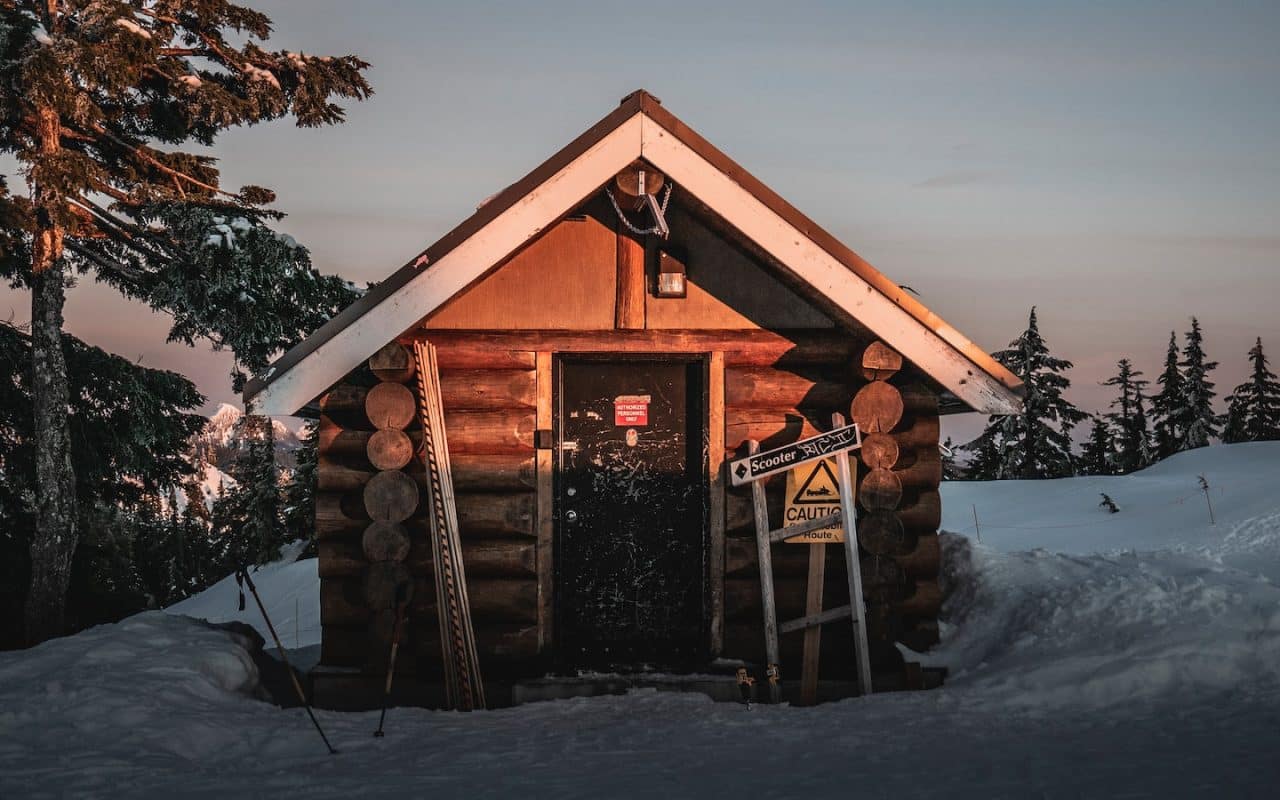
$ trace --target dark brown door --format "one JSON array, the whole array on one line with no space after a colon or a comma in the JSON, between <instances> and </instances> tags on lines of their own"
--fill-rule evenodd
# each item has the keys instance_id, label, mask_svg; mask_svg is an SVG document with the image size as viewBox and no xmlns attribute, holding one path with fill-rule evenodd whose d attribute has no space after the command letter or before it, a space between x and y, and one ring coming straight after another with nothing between
<instances>
[{"instance_id":1,"label":"dark brown door","mask_svg":"<svg viewBox=\"0 0 1280 800\"><path fill-rule=\"evenodd\" d=\"M566 667L692 667L707 653L706 417L704 363L644 358L617 360L566 357L559 362L556 450L558 454L556 480L555 603L559 654Z\"/></svg>"}]
</instances>

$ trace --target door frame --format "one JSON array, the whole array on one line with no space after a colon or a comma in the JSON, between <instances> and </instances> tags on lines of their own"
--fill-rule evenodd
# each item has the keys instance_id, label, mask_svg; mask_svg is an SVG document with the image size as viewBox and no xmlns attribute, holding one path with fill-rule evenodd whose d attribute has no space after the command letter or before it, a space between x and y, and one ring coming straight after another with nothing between
<instances>
[{"instance_id":1,"label":"door frame","mask_svg":"<svg viewBox=\"0 0 1280 800\"><path fill-rule=\"evenodd\" d=\"M551 563L547 572L551 654L554 661L562 660L561 638L562 630L558 591L560 579L558 551L561 533L561 430L563 394L561 390L565 362L577 363L590 362L605 363L650 362L697 365L700 382L701 477L702 495L702 608L699 634L705 647L703 653L708 660L718 656L719 644L717 635L720 591L714 584L718 572L712 560L723 548L715 543L716 527L712 523L713 487L712 462L720 460L711 452L714 442L724 438L712 436L712 353L663 352L557 351L550 354L550 426L551 438L549 518Z\"/></svg>"}]
</instances>

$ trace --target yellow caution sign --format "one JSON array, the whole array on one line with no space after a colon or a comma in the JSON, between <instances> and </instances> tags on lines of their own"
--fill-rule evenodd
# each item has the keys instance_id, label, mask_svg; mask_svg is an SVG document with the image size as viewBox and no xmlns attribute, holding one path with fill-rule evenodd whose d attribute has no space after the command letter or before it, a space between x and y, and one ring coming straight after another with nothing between
<instances>
[{"instance_id":1,"label":"yellow caution sign","mask_svg":"<svg viewBox=\"0 0 1280 800\"><path fill-rule=\"evenodd\" d=\"M787 472L786 494L783 526L789 526L832 515L840 510L839 486L836 474L837 468L833 458L804 464ZM844 542L843 527L839 524L786 539L787 543L807 544Z\"/></svg>"}]
</instances>

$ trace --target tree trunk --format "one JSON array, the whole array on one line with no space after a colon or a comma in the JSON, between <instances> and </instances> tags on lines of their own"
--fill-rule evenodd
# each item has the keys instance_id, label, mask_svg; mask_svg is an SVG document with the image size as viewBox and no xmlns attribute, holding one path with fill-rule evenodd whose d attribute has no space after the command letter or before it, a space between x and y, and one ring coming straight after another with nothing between
<instances>
[{"instance_id":1,"label":"tree trunk","mask_svg":"<svg viewBox=\"0 0 1280 800\"><path fill-rule=\"evenodd\" d=\"M35 455L37 507L36 529L30 545L31 583L26 601L24 622L28 644L35 644L63 633L65 624L65 600L70 578L71 564L77 542L75 489L68 418L69 391L66 364L61 338L64 300L63 270L56 260L53 266L34 275L32 290L32 319L33 397L35 428Z\"/></svg>"}]
</instances>

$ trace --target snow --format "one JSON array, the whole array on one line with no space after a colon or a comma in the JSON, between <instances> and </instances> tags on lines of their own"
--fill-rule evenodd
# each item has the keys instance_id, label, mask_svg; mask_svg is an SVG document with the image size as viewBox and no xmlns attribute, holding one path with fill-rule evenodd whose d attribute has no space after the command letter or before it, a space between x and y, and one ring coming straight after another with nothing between
<instances>
[{"instance_id":1,"label":"snow","mask_svg":"<svg viewBox=\"0 0 1280 800\"><path fill-rule=\"evenodd\" d=\"M648 690L465 714L403 708L388 713L386 739L373 739L377 713L316 712L341 754L329 757L301 709L281 710L253 699L255 674L243 640L179 613L260 624L251 598L241 614L230 578L164 613L149 612L23 652L0 653L0 796L226 796L641 797L1071 797L1274 796L1280 738L1280 593L1275 568L1280 562L1280 443L1212 447L1179 456L1127 477L944 486L945 524L962 533L946 536L948 598L943 643L929 658L952 668L947 685L932 692L883 694L806 709L714 703L702 695ZM318 601L315 561L285 559L253 575L287 648L314 644ZM1209 479L1217 522L1212 526L1196 480L1201 473ZM1123 510L1113 516L1097 506L1099 490L1112 495ZM974 536L971 504L978 509L982 543Z\"/></svg>"},{"instance_id":2,"label":"snow","mask_svg":"<svg viewBox=\"0 0 1280 800\"><path fill-rule=\"evenodd\" d=\"M243 71L252 79L266 82L278 90L281 88L278 80L274 74L268 70L260 68L250 63L243 64Z\"/></svg>"},{"instance_id":3,"label":"snow","mask_svg":"<svg viewBox=\"0 0 1280 800\"><path fill-rule=\"evenodd\" d=\"M242 436L241 425L244 415L243 410L233 404L222 402L211 416L201 436L202 440L208 444L229 447L238 443ZM298 437L283 423L273 418L272 423L273 437L277 445L285 447L297 447Z\"/></svg>"},{"instance_id":4,"label":"snow","mask_svg":"<svg viewBox=\"0 0 1280 800\"><path fill-rule=\"evenodd\" d=\"M181 83L192 89L199 88L203 83L199 77L195 75L181 75L177 80Z\"/></svg>"},{"instance_id":5,"label":"snow","mask_svg":"<svg viewBox=\"0 0 1280 800\"><path fill-rule=\"evenodd\" d=\"M1049 481L949 482L942 485L943 529L978 537L984 545L1006 553L1040 548L1074 555L1125 550L1188 550L1239 568L1259 572L1280 583L1280 499L1275 493L1280 472L1280 442L1263 442L1216 446L1180 453L1140 472L1125 476L1086 477ZM1201 474L1208 481L1216 524L1211 525L1206 498L1197 481ZM1098 505L1105 491L1122 510L1113 515ZM978 532L974 524L974 508L978 517Z\"/></svg>"},{"instance_id":6,"label":"snow","mask_svg":"<svg viewBox=\"0 0 1280 800\"><path fill-rule=\"evenodd\" d=\"M289 650L320 645L319 581L316 558L296 560L306 543L300 542L285 546L280 560L252 571L250 575L282 643ZM166 609L168 613L189 616L217 623L238 621L250 624L270 643L271 637L252 598L246 590L246 606L244 611L238 610L239 588L232 576L228 576L207 589Z\"/></svg>"},{"instance_id":7,"label":"snow","mask_svg":"<svg viewBox=\"0 0 1280 800\"><path fill-rule=\"evenodd\" d=\"M116 18L113 23L117 26L146 39L151 39L151 33L147 30L135 22L131 20L120 18Z\"/></svg>"},{"instance_id":8,"label":"snow","mask_svg":"<svg viewBox=\"0 0 1280 800\"><path fill-rule=\"evenodd\" d=\"M42 24L37 24L32 31L33 39L40 44L45 46L52 45L53 41L45 29Z\"/></svg>"}]
</instances>

